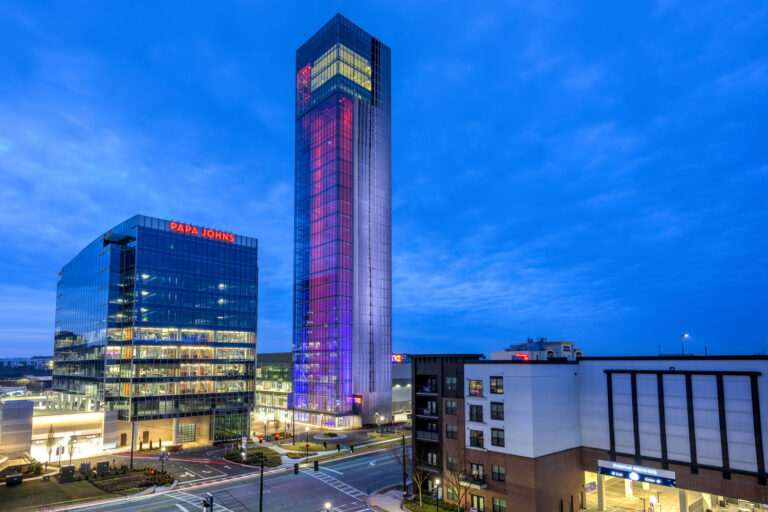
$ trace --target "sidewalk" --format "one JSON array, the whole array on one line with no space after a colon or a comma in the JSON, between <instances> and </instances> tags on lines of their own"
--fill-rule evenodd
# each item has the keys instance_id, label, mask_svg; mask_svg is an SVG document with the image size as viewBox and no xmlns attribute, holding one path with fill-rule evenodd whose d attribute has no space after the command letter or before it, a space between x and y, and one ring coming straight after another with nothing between
<instances>
[{"instance_id":1,"label":"sidewalk","mask_svg":"<svg viewBox=\"0 0 768 512\"><path fill-rule=\"evenodd\" d=\"M371 509L387 512L398 512L405 510L402 504L402 491L398 489L394 489L378 494L373 494L369 497L368 504Z\"/></svg>"}]
</instances>

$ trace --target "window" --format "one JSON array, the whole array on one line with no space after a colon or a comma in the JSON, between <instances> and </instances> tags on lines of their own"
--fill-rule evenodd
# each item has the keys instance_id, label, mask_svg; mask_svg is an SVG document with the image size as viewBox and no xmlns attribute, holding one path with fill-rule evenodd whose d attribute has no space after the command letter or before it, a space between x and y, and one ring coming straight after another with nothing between
<instances>
[{"instance_id":1,"label":"window","mask_svg":"<svg viewBox=\"0 0 768 512\"><path fill-rule=\"evenodd\" d=\"M499 498L493 497L492 500L492 512L506 512L506 500Z\"/></svg>"},{"instance_id":2,"label":"window","mask_svg":"<svg viewBox=\"0 0 768 512\"><path fill-rule=\"evenodd\" d=\"M491 419L496 420L504 420L504 404L500 402L492 402L490 412Z\"/></svg>"},{"instance_id":3,"label":"window","mask_svg":"<svg viewBox=\"0 0 768 512\"><path fill-rule=\"evenodd\" d=\"M470 405L469 413L469 417L470 421L479 422L483 422L483 409L482 405Z\"/></svg>"},{"instance_id":4,"label":"window","mask_svg":"<svg viewBox=\"0 0 768 512\"><path fill-rule=\"evenodd\" d=\"M471 472L471 476L473 480L484 480L484 465L476 463L470 463Z\"/></svg>"},{"instance_id":5,"label":"window","mask_svg":"<svg viewBox=\"0 0 768 512\"><path fill-rule=\"evenodd\" d=\"M445 382L446 392L455 392L457 389L457 379L454 375L454 377L446 377Z\"/></svg>"},{"instance_id":6,"label":"window","mask_svg":"<svg viewBox=\"0 0 768 512\"><path fill-rule=\"evenodd\" d=\"M437 454L434 452L428 452L427 455L427 464L431 466L437 466Z\"/></svg>"},{"instance_id":7,"label":"window","mask_svg":"<svg viewBox=\"0 0 768 512\"><path fill-rule=\"evenodd\" d=\"M490 377L490 393L495 394L503 394L503 377Z\"/></svg>"},{"instance_id":8,"label":"window","mask_svg":"<svg viewBox=\"0 0 768 512\"><path fill-rule=\"evenodd\" d=\"M446 400L445 405L445 410L446 414L456 415L457 404L457 400Z\"/></svg>"},{"instance_id":9,"label":"window","mask_svg":"<svg viewBox=\"0 0 768 512\"><path fill-rule=\"evenodd\" d=\"M455 471L457 468L457 458L453 456L448 456L447 459L446 465L448 470L451 471Z\"/></svg>"},{"instance_id":10,"label":"window","mask_svg":"<svg viewBox=\"0 0 768 512\"><path fill-rule=\"evenodd\" d=\"M483 396L483 385L482 380L469 380L469 394L472 396Z\"/></svg>"},{"instance_id":11,"label":"window","mask_svg":"<svg viewBox=\"0 0 768 512\"><path fill-rule=\"evenodd\" d=\"M470 430L470 446L474 447L478 447L482 448L484 445L483 432L475 430Z\"/></svg>"},{"instance_id":12,"label":"window","mask_svg":"<svg viewBox=\"0 0 768 512\"><path fill-rule=\"evenodd\" d=\"M494 481L505 482L505 466L492 465L492 478Z\"/></svg>"},{"instance_id":13,"label":"window","mask_svg":"<svg viewBox=\"0 0 768 512\"><path fill-rule=\"evenodd\" d=\"M448 486L447 485L446 490L447 499L450 500L454 501L458 501L458 496L457 489L454 487Z\"/></svg>"},{"instance_id":14,"label":"window","mask_svg":"<svg viewBox=\"0 0 768 512\"><path fill-rule=\"evenodd\" d=\"M505 445L504 434L504 429L491 429L492 445L502 447Z\"/></svg>"},{"instance_id":15,"label":"window","mask_svg":"<svg viewBox=\"0 0 768 512\"><path fill-rule=\"evenodd\" d=\"M446 438L449 439L457 439L457 432L458 430L456 425L447 424L446 427Z\"/></svg>"},{"instance_id":16,"label":"window","mask_svg":"<svg viewBox=\"0 0 768 512\"><path fill-rule=\"evenodd\" d=\"M473 495L475 494L471 495L471 500L472 508L476 509L479 512L485 512L484 503L484 498L483 496Z\"/></svg>"}]
</instances>

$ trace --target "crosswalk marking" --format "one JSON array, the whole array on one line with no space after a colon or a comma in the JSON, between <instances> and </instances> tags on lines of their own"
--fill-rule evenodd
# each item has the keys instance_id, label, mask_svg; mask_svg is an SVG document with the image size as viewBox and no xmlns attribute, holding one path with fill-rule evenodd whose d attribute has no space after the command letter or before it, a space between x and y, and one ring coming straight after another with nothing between
<instances>
[{"instance_id":1,"label":"crosswalk marking","mask_svg":"<svg viewBox=\"0 0 768 512\"><path fill-rule=\"evenodd\" d=\"M200 506L202 502L203 498L199 496L189 493L182 491L170 491L164 495L184 502L191 505ZM215 509L219 511L226 512L234 512L220 504L215 502L215 495L214 497Z\"/></svg>"},{"instance_id":2,"label":"crosswalk marking","mask_svg":"<svg viewBox=\"0 0 768 512\"><path fill-rule=\"evenodd\" d=\"M304 470L305 473L313 477L347 495L356 499L360 499L363 497L367 496L367 494L323 472L316 472L312 470Z\"/></svg>"}]
</instances>

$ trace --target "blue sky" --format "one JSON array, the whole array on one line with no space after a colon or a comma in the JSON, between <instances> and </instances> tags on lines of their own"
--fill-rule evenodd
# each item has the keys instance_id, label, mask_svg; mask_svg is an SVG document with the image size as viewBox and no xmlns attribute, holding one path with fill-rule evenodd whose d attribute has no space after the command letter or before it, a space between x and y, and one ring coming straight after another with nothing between
<instances>
[{"instance_id":1,"label":"blue sky","mask_svg":"<svg viewBox=\"0 0 768 512\"><path fill-rule=\"evenodd\" d=\"M488 351L535 336L574 340L590 355L672 353L679 350L680 334L689 331L691 352L752 353L768 350L768 7L764 2L354 2L9 2L0 3L0 310L0 356L51 353L57 271L96 235L137 212L259 237L260 241L259 351L289 350L292 276L294 50L338 11L393 48L393 349L408 352Z\"/></svg>"}]
</instances>

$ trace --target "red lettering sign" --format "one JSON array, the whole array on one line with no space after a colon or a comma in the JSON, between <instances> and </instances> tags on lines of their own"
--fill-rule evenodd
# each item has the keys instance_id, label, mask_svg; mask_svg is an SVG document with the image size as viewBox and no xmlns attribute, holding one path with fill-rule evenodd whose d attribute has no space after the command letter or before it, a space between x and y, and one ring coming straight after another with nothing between
<instances>
[{"instance_id":1,"label":"red lettering sign","mask_svg":"<svg viewBox=\"0 0 768 512\"><path fill-rule=\"evenodd\" d=\"M205 238L233 243L234 241L234 234L207 228L199 228L196 226L173 222L169 222L169 230L193 236L199 236Z\"/></svg>"}]
</instances>

